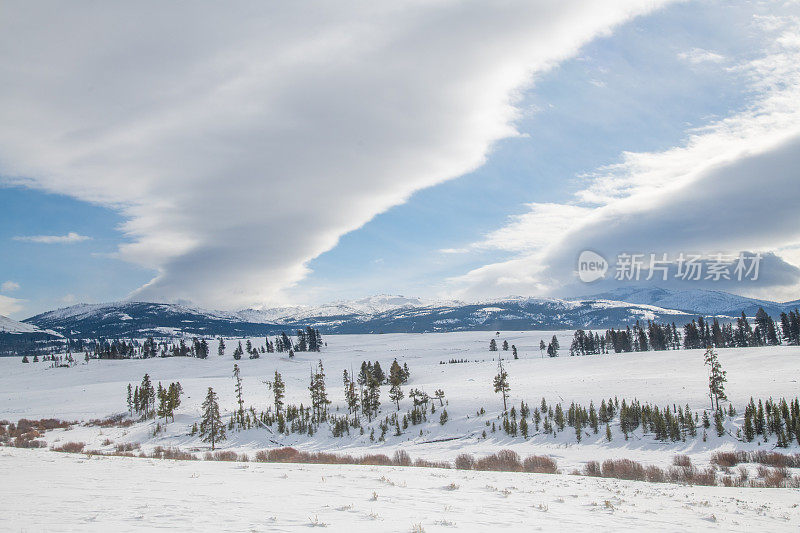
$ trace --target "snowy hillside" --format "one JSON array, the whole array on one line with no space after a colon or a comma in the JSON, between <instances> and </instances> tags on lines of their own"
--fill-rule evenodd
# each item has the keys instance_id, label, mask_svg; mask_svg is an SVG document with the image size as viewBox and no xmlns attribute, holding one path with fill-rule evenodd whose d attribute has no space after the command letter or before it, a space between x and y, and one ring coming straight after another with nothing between
<instances>
[{"instance_id":1,"label":"snowy hillside","mask_svg":"<svg viewBox=\"0 0 800 533\"><path fill-rule=\"evenodd\" d=\"M43 333L40 329L34 325L23 322L16 321L7 317L0 315L0 333L20 334L23 333Z\"/></svg>"},{"instance_id":2,"label":"snowy hillside","mask_svg":"<svg viewBox=\"0 0 800 533\"><path fill-rule=\"evenodd\" d=\"M286 381L286 403L309 404L308 378L319 358L324 362L332 413L345 413L342 371L357 372L362 361L378 361L387 371L393 360L408 364L411 374L399 412L404 414L413 407L407 393L413 388L427 391L444 390L449 421L443 425L438 422L442 405L423 425L411 426L398 437L391 430L383 443L370 439L370 427L377 430L379 420L374 420L364 433L335 439L327 428L312 435L274 435L274 430L254 429L231 433L224 446L249 451L277 445L296 446L307 449L389 453L401 448L418 457L451 460L460 452L482 454L510 447L523 455L532 452L555 454L564 468L581 467L587 460L632 456L646 463L668 465L675 453L686 453L702 464L717 449L761 449L759 442L742 443L732 436L718 437L711 432L704 443L699 437L682 442L661 442L638 431L625 441L618 425L610 427L615 438L608 443L603 432L587 435L578 446L573 431L560 432L556 437L538 432L527 439L490 431L488 423L498 423L503 406L501 397L493 391L492 380L497 371L497 353L505 356L511 389L509 402L519 410L521 400L535 407L544 397L551 406L558 402L566 409L573 402L600 405L601 400L616 397L661 405L689 405L697 414L708 408L707 370L700 350L688 350L575 357L542 358L538 342L550 339L554 332L503 332L497 339L517 346L520 360L510 359L510 352L488 352L488 343L495 333L465 332L435 334L338 335L324 337L328 345L321 354L299 353L291 360L284 354L265 354L260 358L239 360L246 403L261 411L271 405L272 397L265 383L278 370ZM180 381L186 394L177 415L164 432L153 438L153 420L125 429L76 428L57 439L84 441L98 448L107 437L114 441L201 449L206 446L188 430L198 419L203 395L210 386L217 391L225 420L235 407L232 352L237 343L229 340L225 357L211 355L208 359L176 358L137 360L94 360L69 368L51 368L47 362L21 364L18 358L0 359L0 419L53 417L65 420L86 420L127 412L125 393L128 384L137 385L148 372L154 384ZM725 424L733 436L741 426L744 406L751 398L796 397L800 378L800 346L767 348L720 349L720 358L728 377L726 393L739 414ZM398 412L388 399L388 386L382 387L380 419ZM569 344L570 332L558 332L562 346ZM482 407L486 414L475 416ZM447 364L450 360L469 361ZM264 339L252 339L256 345Z\"/></svg>"}]
</instances>

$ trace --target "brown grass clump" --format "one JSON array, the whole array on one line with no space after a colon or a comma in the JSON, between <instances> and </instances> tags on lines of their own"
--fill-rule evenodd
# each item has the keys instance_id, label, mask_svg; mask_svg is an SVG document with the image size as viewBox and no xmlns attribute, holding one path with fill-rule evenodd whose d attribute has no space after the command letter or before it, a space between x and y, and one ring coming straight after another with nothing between
<instances>
[{"instance_id":1,"label":"brown grass clump","mask_svg":"<svg viewBox=\"0 0 800 533\"><path fill-rule=\"evenodd\" d=\"M59 446L55 446L51 448L54 451L68 453L82 453L86 445L84 442L68 442Z\"/></svg>"},{"instance_id":2,"label":"brown grass clump","mask_svg":"<svg viewBox=\"0 0 800 533\"><path fill-rule=\"evenodd\" d=\"M651 465L645 468L645 473L647 481L657 483L663 483L667 481L668 477L667 473L662 469L653 465Z\"/></svg>"},{"instance_id":3,"label":"brown grass clump","mask_svg":"<svg viewBox=\"0 0 800 533\"><path fill-rule=\"evenodd\" d=\"M743 462L747 462L748 457L746 452L740 451L742 452L717 452L712 455L710 462L724 468L729 468Z\"/></svg>"},{"instance_id":4,"label":"brown grass clump","mask_svg":"<svg viewBox=\"0 0 800 533\"><path fill-rule=\"evenodd\" d=\"M207 452L204 457L204 460L209 461L235 461L240 460L240 456L235 453L235 452L227 450L222 451L211 452Z\"/></svg>"},{"instance_id":5,"label":"brown grass clump","mask_svg":"<svg viewBox=\"0 0 800 533\"><path fill-rule=\"evenodd\" d=\"M526 458L523 463L522 468L524 472L533 473L543 473L554 474L558 472L556 461L550 457L544 456L531 455Z\"/></svg>"},{"instance_id":6,"label":"brown grass clump","mask_svg":"<svg viewBox=\"0 0 800 533\"><path fill-rule=\"evenodd\" d=\"M407 452L403 450L397 450L394 454L392 461L394 465L399 466L411 466L412 462L411 458Z\"/></svg>"},{"instance_id":7,"label":"brown grass clump","mask_svg":"<svg viewBox=\"0 0 800 533\"><path fill-rule=\"evenodd\" d=\"M186 452L174 447L166 448L159 446L157 446L149 456L150 458L172 460L196 460L197 458L193 453Z\"/></svg>"},{"instance_id":8,"label":"brown grass clump","mask_svg":"<svg viewBox=\"0 0 800 533\"><path fill-rule=\"evenodd\" d=\"M393 464L391 459L387 455L383 454L370 454L362 456L358 463L363 465L390 466Z\"/></svg>"},{"instance_id":9,"label":"brown grass clump","mask_svg":"<svg viewBox=\"0 0 800 533\"><path fill-rule=\"evenodd\" d=\"M431 461L419 458L414 461L413 466L418 467L436 468L443 469L450 469L451 467L450 463L445 461Z\"/></svg>"},{"instance_id":10,"label":"brown grass clump","mask_svg":"<svg viewBox=\"0 0 800 533\"><path fill-rule=\"evenodd\" d=\"M86 423L86 426L103 427L123 427L121 428L129 427L135 423L135 420L128 418L128 414L120 414L102 419L93 419Z\"/></svg>"},{"instance_id":11,"label":"brown grass clump","mask_svg":"<svg viewBox=\"0 0 800 533\"><path fill-rule=\"evenodd\" d=\"M646 476L644 468L640 463L627 459L618 459L614 460L607 460L602 463L602 476L627 480L646 480Z\"/></svg>"},{"instance_id":12,"label":"brown grass clump","mask_svg":"<svg viewBox=\"0 0 800 533\"><path fill-rule=\"evenodd\" d=\"M473 469L475 462L475 458L470 454L463 453L456 456L454 464L456 469L469 470Z\"/></svg>"},{"instance_id":13,"label":"brown grass clump","mask_svg":"<svg viewBox=\"0 0 800 533\"><path fill-rule=\"evenodd\" d=\"M602 473L600 464L596 461L588 461L584 467L583 474L584 475L592 477L601 477Z\"/></svg>"},{"instance_id":14,"label":"brown grass clump","mask_svg":"<svg viewBox=\"0 0 800 533\"><path fill-rule=\"evenodd\" d=\"M496 453L477 460L474 465L474 470L491 471L500 471L517 472L522 470L522 464L519 456L514 450L501 450Z\"/></svg>"},{"instance_id":15,"label":"brown grass clump","mask_svg":"<svg viewBox=\"0 0 800 533\"><path fill-rule=\"evenodd\" d=\"M122 443L115 446L115 451L118 453L131 452L135 450L140 450L140 443Z\"/></svg>"}]
</instances>

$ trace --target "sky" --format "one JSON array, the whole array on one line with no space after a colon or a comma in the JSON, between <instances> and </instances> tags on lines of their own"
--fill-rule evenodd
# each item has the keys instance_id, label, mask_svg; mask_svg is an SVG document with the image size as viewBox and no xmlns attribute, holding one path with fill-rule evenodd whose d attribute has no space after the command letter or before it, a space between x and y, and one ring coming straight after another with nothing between
<instances>
[{"instance_id":1,"label":"sky","mask_svg":"<svg viewBox=\"0 0 800 533\"><path fill-rule=\"evenodd\" d=\"M7 2L0 31L0 314L18 318L77 303L130 299L187 303L217 310L319 303L383 293L468 300L510 296L576 296L636 283L679 288L710 288L776 300L800 299L800 70L800 6L797 2L647 1L438 2L240 3L192 5ZM706 271L723 263L732 278L681 279L680 254L697 257ZM588 249L608 261L606 276L590 283L581 280L578 257ZM668 279L646 280L652 258L667 253ZM644 259L642 279L625 277L623 258L633 256ZM732 274L739 255L760 267L742 280Z\"/></svg>"}]
</instances>

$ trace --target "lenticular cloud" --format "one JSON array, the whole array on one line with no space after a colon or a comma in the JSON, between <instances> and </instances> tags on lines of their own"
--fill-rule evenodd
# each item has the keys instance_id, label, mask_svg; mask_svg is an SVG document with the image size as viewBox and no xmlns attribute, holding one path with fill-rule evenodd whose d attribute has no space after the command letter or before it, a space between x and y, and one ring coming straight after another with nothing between
<instances>
[{"instance_id":1,"label":"lenticular cloud","mask_svg":"<svg viewBox=\"0 0 800 533\"><path fill-rule=\"evenodd\" d=\"M309 260L336 245L338 238L422 188L459 176L481 164L494 141L514 134L514 95L541 71L576 53L583 43L657 4L631 1L597 2L575 0L560 2L505 2L502 6L473 2L420 2L309 4L303 2L185 6L143 2L125 6L93 3L6 3L0 26L0 123L0 173L10 182L70 195L118 209L128 220L122 228L132 242L119 248L120 257L156 270L157 275L135 295L156 300L188 299L203 305L227 308L279 300L282 290L304 278Z\"/></svg>"}]
</instances>

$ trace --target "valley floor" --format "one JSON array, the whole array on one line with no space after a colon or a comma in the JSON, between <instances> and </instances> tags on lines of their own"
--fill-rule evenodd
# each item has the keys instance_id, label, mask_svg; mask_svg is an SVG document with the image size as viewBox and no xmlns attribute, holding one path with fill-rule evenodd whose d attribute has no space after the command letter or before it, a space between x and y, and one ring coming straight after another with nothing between
<instances>
[{"instance_id":1,"label":"valley floor","mask_svg":"<svg viewBox=\"0 0 800 533\"><path fill-rule=\"evenodd\" d=\"M0 529L12 531L124 531L159 528L198 531L304 531L313 526L325 526L334 531L497 531L566 530L571 532L634 529L642 531L795 531L800 520L797 489L735 489L662 484L562 475L464 471L406 467L237 463L155 460L118 457L91 457L40 450L0 448L0 492Z\"/></svg>"}]
</instances>

